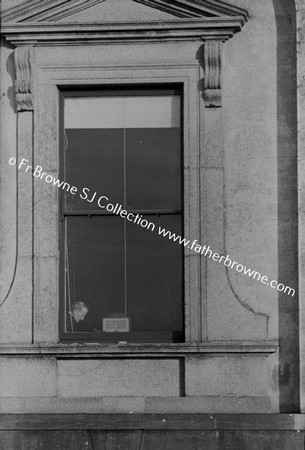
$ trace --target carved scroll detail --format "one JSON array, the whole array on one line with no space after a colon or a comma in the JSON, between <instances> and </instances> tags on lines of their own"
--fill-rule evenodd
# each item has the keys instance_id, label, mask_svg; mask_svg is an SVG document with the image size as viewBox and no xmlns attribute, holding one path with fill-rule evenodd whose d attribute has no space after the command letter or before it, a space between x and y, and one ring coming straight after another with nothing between
<instances>
[{"instance_id":1,"label":"carved scroll detail","mask_svg":"<svg viewBox=\"0 0 305 450\"><path fill-rule=\"evenodd\" d=\"M211 42L206 42L204 45L204 70L205 74L204 81L204 99L206 107L221 107L221 76L222 42L213 41Z\"/></svg>"},{"instance_id":2,"label":"carved scroll detail","mask_svg":"<svg viewBox=\"0 0 305 450\"><path fill-rule=\"evenodd\" d=\"M33 46L20 46L15 49L14 56L16 73L16 77L15 86L16 96L17 110L20 111L29 110L33 110L32 78Z\"/></svg>"}]
</instances>

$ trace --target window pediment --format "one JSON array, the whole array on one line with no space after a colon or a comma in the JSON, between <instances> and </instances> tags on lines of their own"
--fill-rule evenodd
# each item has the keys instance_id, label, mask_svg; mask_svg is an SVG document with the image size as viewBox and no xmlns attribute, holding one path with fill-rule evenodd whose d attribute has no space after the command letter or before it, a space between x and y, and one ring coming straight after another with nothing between
<instances>
[{"instance_id":1,"label":"window pediment","mask_svg":"<svg viewBox=\"0 0 305 450\"><path fill-rule=\"evenodd\" d=\"M106 8L110 0L70 0L69 2L62 0L31 0L2 12L1 16L2 22L15 22L19 23L24 22L57 22L82 11L92 9L97 5L103 4L101 8ZM170 3L166 0L131 0L131 2L143 5L149 8L157 9L175 17L188 18L204 18L242 16L246 21L249 15L246 10L218 0L176 0ZM120 11L118 11L118 19L120 15Z\"/></svg>"},{"instance_id":2,"label":"window pediment","mask_svg":"<svg viewBox=\"0 0 305 450\"><path fill-rule=\"evenodd\" d=\"M110 0L72 0L68 2L61 0L35 0L26 2L2 12L1 18L2 24L2 33L8 41L16 45L28 44L32 45L77 44L123 42L167 40L227 40L236 32L240 31L244 24L248 19L248 12L225 2L214 0L179 0L169 3L164 0L124 0L125 3L115 0L118 4L117 8L109 8Z\"/></svg>"}]
</instances>

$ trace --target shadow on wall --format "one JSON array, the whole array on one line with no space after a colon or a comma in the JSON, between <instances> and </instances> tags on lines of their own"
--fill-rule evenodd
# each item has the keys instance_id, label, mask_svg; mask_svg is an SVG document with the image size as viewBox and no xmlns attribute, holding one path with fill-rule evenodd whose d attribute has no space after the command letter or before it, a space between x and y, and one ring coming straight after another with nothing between
<instances>
[{"instance_id":1,"label":"shadow on wall","mask_svg":"<svg viewBox=\"0 0 305 450\"><path fill-rule=\"evenodd\" d=\"M296 88L297 84L296 63L296 12L294 0L273 0L276 19L277 37L277 102L278 188L278 279L281 283L293 287L296 291L294 298L279 292L279 337L280 341L279 360L279 390L280 412L299 412L300 408L299 393L300 388L299 371L299 328L298 305L298 235L297 162L297 95Z\"/></svg>"}]
</instances>

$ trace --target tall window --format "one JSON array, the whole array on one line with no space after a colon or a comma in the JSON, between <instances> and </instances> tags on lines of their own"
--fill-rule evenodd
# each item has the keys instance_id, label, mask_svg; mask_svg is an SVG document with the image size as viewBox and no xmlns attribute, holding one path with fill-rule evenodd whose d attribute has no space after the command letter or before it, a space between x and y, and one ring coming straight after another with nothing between
<instances>
[{"instance_id":1,"label":"tall window","mask_svg":"<svg viewBox=\"0 0 305 450\"><path fill-rule=\"evenodd\" d=\"M69 183L61 186L60 218L61 240L60 246L61 262L60 336L62 340L113 342L183 342L183 246L163 235L167 232L183 236L182 182L181 93L177 86L160 88L140 89L131 88L91 90L79 92L67 91L62 93L62 138L60 180Z\"/></svg>"}]
</instances>

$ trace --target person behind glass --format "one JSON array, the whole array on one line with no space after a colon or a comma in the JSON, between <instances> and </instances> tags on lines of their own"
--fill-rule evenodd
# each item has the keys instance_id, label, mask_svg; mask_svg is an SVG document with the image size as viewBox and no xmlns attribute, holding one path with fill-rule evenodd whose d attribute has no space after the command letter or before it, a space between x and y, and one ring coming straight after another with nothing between
<instances>
[{"instance_id":1,"label":"person behind glass","mask_svg":"<svg viewBox=\"0 0 305 450\"><path fill-rule=\"evenodd\" d=\"M72 331L89 331L88 329L88 325L84 321L86 317L89 310L89 308L86 303L81 301L76 301L78 302L73 303L71 309L69 313L72 319Z\"/></svg>"}]
</instances>

